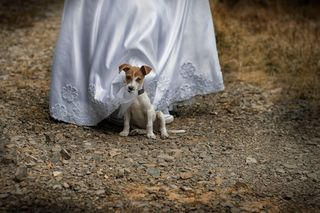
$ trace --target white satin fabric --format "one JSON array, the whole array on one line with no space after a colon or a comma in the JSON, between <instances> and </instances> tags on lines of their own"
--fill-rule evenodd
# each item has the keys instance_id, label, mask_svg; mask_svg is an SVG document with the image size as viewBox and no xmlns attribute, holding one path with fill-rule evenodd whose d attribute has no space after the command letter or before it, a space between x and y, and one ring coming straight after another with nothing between
<instances>
[{"instance_id":1,"label":"white satin fabric","mask_svg":"<svg viewBox=\"0 0 320 213\"><path fill-rule=\"evenodd\" d=\"M82 125L95 125L119 108L120 104L125 103L130 99L123 88L124 84L124 73L119 74L118 68L123 62L138 66L147 65L153 68L152 72L145 78L145 89L154 105L160 110L165 110L176 102L189 99L196 95L207 94L223 90L224 86L219 64L212 19L208 0L66 0L63 15L60 36L56 47L53 67L50 97L50 113L53 118L66 122Z\"/></svg>"}]
</instances>

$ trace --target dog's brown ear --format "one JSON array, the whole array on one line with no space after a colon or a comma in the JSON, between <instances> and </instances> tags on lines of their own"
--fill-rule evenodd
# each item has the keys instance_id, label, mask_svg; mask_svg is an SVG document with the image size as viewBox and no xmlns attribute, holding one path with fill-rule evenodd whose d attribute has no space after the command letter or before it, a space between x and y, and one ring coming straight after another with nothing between
<instances>
[{"instance_id":1,"label":"dog's brown ear","mask_svg":"<svg viewBox=\"0 0 320 213\"><path fill-rule=\"evenodd\" d=\"M131 65L127 64L123 64L119 66L119 73L123 70L125 72L129 71L131 67Z\"/></svg>"},{"instance_id":2,"label":"dog's brown ear","mask_svg":"<svg viewBox=\"0 0 320 213\"><path fill-rule=\"evenodd\" d=\"M149 74L152 69L151 67L145 65L140 68L140 69L144 75L145 75Z\"/></svg>"}]
</instances>

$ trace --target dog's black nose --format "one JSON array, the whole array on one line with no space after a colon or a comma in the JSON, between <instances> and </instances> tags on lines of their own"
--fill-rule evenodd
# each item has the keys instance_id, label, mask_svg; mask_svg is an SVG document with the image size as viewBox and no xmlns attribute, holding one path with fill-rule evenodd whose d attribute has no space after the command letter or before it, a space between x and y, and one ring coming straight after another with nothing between
<instances>
[{"instance_id":1,"label":"dog's black nose","mask_svg":"<svg viewBox=\"0 0 320 213\"><path fill-rule=\"evenodd\" d=\"M130 92L135 88L133 86L128 86L128 91Z\"/></svg>"}]
</instances>

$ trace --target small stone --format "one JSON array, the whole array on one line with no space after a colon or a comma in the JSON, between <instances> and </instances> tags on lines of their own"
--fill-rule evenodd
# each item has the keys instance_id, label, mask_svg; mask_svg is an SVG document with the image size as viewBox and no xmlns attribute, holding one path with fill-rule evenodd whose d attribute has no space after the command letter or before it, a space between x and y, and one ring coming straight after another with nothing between
<instances>
[{"instance_id":1,"label":"small stone","mask_svg":"<svg viewBox=\"0 0 320 213\"><path fill-rule=\"evenodd\" d=\"M97 172L98 175L103 175L103 169L99 169Z\"/></svg>"},{"instance_id":2,"label":"small stone","mask_svg":"<svg viewBox=\"0 0 320 213\"><path fill-rule=\"evenodd\" d=\"M184 172L180 174L180 178L184 180L192 178L193 176L192 172Z\"/></svg>"},{"instance_id":3,"label":"small stone","mask_svg":"<svg viewBox=\"0 0 320 213\"><path fill-rule=\"evenodd\" d=\"M106 191L105 193L105 190L101 189L99 190L98 190L94 193L99 196L105 195Z\"/></svg>"},{"instance_id":4,"label":"small stone","mask_svg":"<svg viewBox=\"0 0 320 213\"><path fill-rule=\"evenodd\" d=\"M289 169L297 169L297 166L292 164L283 163L282 165L286 168Z\"/></svg>"},{"instance_id":5,"label":"small stone","mask_svg":"<svg viewBox=\"0 0 320 213\"><path fill-rule=\"evenodd\" d=\"M53 175L54 177L61 176L63 173L64 172L58 171L53 171Z\"/></svg>"},{"instance_id":6,"label":"small stone","mask_svg":"<svg viewBox=\"0 0 320 213\"><path fill-rule=\"evenodd\" d=\"M175 184L170 184L169 187L171 187L173 189L178 189L178 186L174 185Z\"/></svg>"},{"instance_id":7,"label":"small stone","mask_svg":"<svg viewBox=\"0 0 320 213\"><path fill-rule=\"evenodd\" d=\"M70 154L66 149L62 148L60 152L62 157L63 157L63 159L67 160L71 159L71 155Z\"/></svg>"},{"instance_id":8,"label":"small stone","mask_svg":"<svg viewBox=\"0 0 320 213\"><path fill-rule=\"evenodd\" d=\"M17 145L13 144L6 144L5 147L10 149L15 147Z\"/></svg>"},{"instance_id":9,"label":"small stone","mask_svg":"<svg viewBox=\"0 0 320 213\"><path fill-rule=\"evenodd\" d=\"M35 166L37 164L34 162L29 162L31 163L27 163L26 166L29 168L31 168Z\"/></svg>"},{"instance_id":10,"label":"small stone","mask_svg":"<svg viewBox=\"0 0 320 213\"><path fill-rule=\"evenodd\" d=\"M64 182L63 185L64 188L68 189L70 186L68 183Z\"/></svg>"},{"instance_id":11,"label":"small stone","mask_svg":"<svg viewBox=\"0 0 320 213\"><path fill-rule=\"evenodd\" d=\"M27 168L25 165L23 165L19 166L16 170L14 180L18 182L19 182L25 179L26 178L28 169Z\"/></svg>"},{"instance_id":12,"label":"small stone","mask_svg":"<svg viewBox=\"0 0 320 213\"><path fill-rule=\"evenodd\" d=\"M147 168L146 172L150 175L155 178L159 178L160 176L160 170L156 168Z\"/></svg>"},{"instance_id":13,"label":"small stone","mask_svg":"<svg viewBox=\"0 0 320 213\"><path fill-rule=\"evenodd\" d=\"M166 154L160 154L157 158L159 159L157 160L164 161L170 162L174 160L174 157Z\"/></svg>"},{"instance_id":14,"label":"small stone","mask_svg":"<svg viewBox=\"0 0 320 213\"><path fill-rule=\"evenodd\" d=\"M283 174L286 173L284 172L286 171L281 168L277 168L276 171Z\"/></svg>"},{"instance_id":15,"label":"small stone","mask_svg":"<svg viewBox=\"0 0 320 213\"><path fill-rule=\"evenodd\" d=\"M182 191L192 191L192 188L191 187L183 186L181 188Z\"/></svg>"},{"instance_id":16,"label":"small stone","mask_svg":"<svg viewBox=\"0 0 320 213\"><path fill-rule=\"evenodd\" d=\"M87 146L91 146L92 145L91 142L84 142L84 145Z\"/></svg>"},{"instance_id":17,"label":"small stone","mask_svg":"<svg viewBox=\"0 0 320 213\"><path fill-rule=\"evenodd\" d=\"M62 186L59 184L57 184L53 186L54 191L55 190L58 189L62 189Z\"/></svg>"},{"instance_id":18,"label":"small stone","mask_svg":"<svg viewBox=\"0 0 320 213\"><path fill-rule=\"evenodd\" d=\"M56 145L50 150L53 152L60 152L62 149L60 145Z\"/></svg>"},{"instance_id":19,"label":"small stone","mask_svg":"<svg viewBox=\"0 0 320 213\"><path fill-rule=\"evenodd\" d=\"M256 159L251 157L247 157L246 159L246 163L249 164L253 164L257 163L257 160Z\"/></svg>"}]
</instances>

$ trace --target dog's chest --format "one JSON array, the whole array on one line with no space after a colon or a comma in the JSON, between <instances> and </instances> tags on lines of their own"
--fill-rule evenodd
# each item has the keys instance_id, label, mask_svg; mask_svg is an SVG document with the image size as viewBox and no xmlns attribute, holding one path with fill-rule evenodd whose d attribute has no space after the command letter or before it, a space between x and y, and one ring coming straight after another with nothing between
<instances>
[{"instance_id":1,"label":"dog's chest","mask_svg":"<svg viewBox=\"0 0 320 213\"><path fill-rule=\"evenodd\" d=\"M141 128L145 128L147 124L147 113L151 106L150 100L145 97L144 98L144 94L140 96L132 103L132 104L129 109L130 110L131 118L131 123Z\"/></svg>"}]
</instances>

